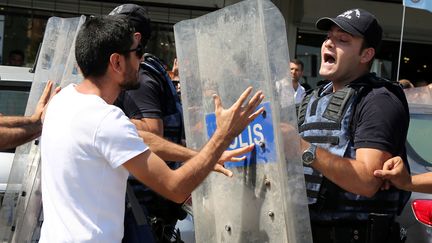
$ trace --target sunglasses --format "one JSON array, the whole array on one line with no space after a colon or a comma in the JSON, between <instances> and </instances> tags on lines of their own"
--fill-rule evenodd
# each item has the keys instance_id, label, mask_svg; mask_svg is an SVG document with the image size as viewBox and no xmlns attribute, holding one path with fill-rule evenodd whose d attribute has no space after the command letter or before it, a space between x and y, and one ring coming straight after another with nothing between
<instances>
[{"instance_id":1,"label":"sunglasses","mask_svg":"<svg viewBox=\"0 0 432 243\"><path fill-rule=\"evenodd\" d=\"M126 53L133 52L135 52L137 57L140 59L141 59L144 54L144 50L141 44L139 44L136 48L132 49L126 51Z\"/></svg>"}]
</instances>

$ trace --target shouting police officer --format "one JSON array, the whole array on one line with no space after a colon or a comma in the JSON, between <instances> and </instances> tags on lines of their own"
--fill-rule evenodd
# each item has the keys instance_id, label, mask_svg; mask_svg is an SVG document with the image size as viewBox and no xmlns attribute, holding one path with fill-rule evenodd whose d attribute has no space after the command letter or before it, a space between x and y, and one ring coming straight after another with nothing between
<instances>
[{"instance_id":1,"label":"shouting police officer","mask_svg":"<svg viewBox=\"0 0 432 243\"><path fill-rule=\"evenodd\" d=\"M393 156L399 155L406 161L405 143L409 121L407 102L402 90L396 83L377 77L369 71L382 37L382 29L375 17L370 13L361 9L351 9L333 18L320 18L316 24L317 28L327 32L327 36L322 45L320 75L331 83L320 87L304 98L299 110L299 131L302 138L303 159L314 242L403 242L404 238L394 217L402 210L410 193L394 188L387 191L379 191L383 181L373 175L374 170L382 168L384 162Z\"/></svg>"}]
</instances>

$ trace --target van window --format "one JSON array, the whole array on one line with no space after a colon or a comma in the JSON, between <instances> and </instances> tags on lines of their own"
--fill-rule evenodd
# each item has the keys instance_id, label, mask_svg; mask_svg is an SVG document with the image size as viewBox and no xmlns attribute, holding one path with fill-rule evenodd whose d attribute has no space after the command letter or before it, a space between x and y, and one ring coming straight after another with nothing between
<instances>
[{"instance_id":1,"label":"van window","mask_svg":"<svg viewBox=\"0 0 432 243\"><path fill-rule=\"evenodd\" d=\"M29 91L6 90L1 90L0 88L0 114L10 116L20 116L24 115L29 95Z\"/></svg>"},{"instance_id":2,"label":"van window","mask_svg":"<svg viewBox=\"0 0 432 243\"><path fill-rule=\"evenodd\" d=\"M0 114L8 116L24 116L27 102L29 95L34 74L30 72L30 68L20 67L4 66L0 65Z\"/></svg>"},{"instance_id":3,"label":"van window","mask_svg":"<svg viewBox=\"0 0 432 243\"><path fill-rule=\"evenodd\" d=\"M7 116L23 116L27 105L27 101L29 96L31 87L33 74L29 72L29 68L20 68L16 67L0 66L0 114ZM7 153L14 153L15 148L11 148L13 149L0 150L0 155L1 163L5 163L5 156L11 156ZM1 181L0 183L0 192L1 190Z\"/></svg>"}]
</instances>

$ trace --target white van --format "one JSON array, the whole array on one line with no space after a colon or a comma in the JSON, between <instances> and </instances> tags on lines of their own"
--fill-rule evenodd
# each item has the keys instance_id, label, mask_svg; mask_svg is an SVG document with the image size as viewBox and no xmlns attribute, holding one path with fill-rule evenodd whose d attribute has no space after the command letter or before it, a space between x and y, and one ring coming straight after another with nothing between
<instances>
[{"instance_id":1,"label":"white van","mask_svg":"<svg viewBox=\"0 0 432 243\"><path fill-rule=\"evenodd\" d=\"M0 65L0 114L7 116L23 116L25 112L26 107L34 74L32 73L30 68L26 67L22 67L4 66ZM2 199L5 191L10 171L14 156L15 149L0 150L0 200Z\"/></svg>"}]
</instances>

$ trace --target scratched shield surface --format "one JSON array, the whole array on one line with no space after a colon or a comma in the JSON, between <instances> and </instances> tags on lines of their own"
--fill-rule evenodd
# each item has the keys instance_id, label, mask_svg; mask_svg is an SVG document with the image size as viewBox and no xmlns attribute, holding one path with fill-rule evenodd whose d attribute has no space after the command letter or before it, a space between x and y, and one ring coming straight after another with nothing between
<instances>
[{"instance_id":1,"label":"scratched shield surface","mask_svg":"<svg viewBox=\"0 0 432 243\"><path fill-rule=\"evenodd\" d=\"M300 157L293 91L289 75L289 58L285 22L278 9L270 1L260 0L248 0L222 9L198 18L177 23L174 28L182 91L182 97L187 143L188 147L199 149L204 145L217 128L212 95L216 93L221 97L224 107L230 107L248 86L252 86L254 91L263 90L265 98L261 105L266 111L254 121L237 137L231 143L228 149L234 149L255 143L255 149L247 155L247 160L240 162L229 162L224 165L235 174L231 179L214 172L209 175L201 186L194 191L192 199L196 242L312 242L303 173Z\"/></svg>"}]
</instances>

